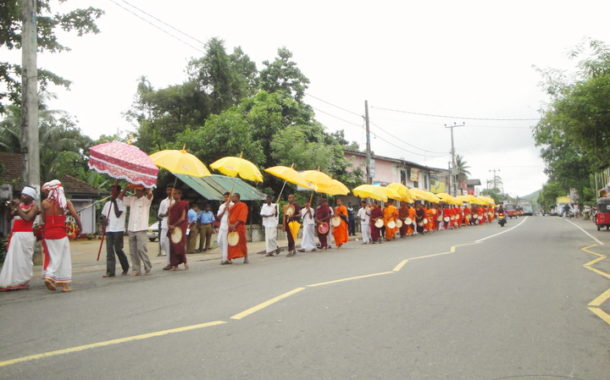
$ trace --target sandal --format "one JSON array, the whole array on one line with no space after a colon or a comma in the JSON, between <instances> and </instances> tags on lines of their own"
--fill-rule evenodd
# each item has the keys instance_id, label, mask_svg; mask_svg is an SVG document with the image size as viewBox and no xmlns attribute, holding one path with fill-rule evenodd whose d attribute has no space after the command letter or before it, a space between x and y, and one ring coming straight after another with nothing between
<instances>
[{"instance_id":1,"label":"sandal","mask_svg":"<svg viewBox=\"0 0 610 380\"><path fill-rule=\"evenodd\" d=\"M44 281L45 285L49 290L54 291L56 290L56 286L54 281L52 279L48 278L47 277Z\"/></svg>"}]
</instances>

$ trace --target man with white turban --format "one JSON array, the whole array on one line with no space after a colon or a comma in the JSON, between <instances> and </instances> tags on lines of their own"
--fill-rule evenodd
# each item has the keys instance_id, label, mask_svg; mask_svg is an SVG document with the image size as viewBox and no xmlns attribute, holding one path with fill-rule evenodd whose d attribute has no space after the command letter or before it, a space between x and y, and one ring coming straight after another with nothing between
<instances>
[{"instance_id":1,"label":"man with white turban","mask_svg":"<svg viewBox=\"0 0 610 380\"><path fill-rule=\"evenodd\" d=\"M27 289L33 276L33 264L32 259L36 239L33 233L33 225L35 217L39 213L39 209L34 200L37 198L36 189L27 186L22 189L20 204L13 200L9 205L10 213L13 218L13 222L6 255L0 276L0 291Z\"/></svg>"},{"instance_id":2,"label":"man with white turban","mask_svg":"<svg viewBox=\"0 0 610 380\"><path fill-rule=\"evenodd\" d=\"M48 196L42 203L41 215L43 224L43 240L44 260L43 267L45 284L49 290L55 291L57 285L61 285L63 292L71 291L70 285L72 274L71 255L69 241L66 230L66 215L70 215L75 219L79 231L83 231L80 219L74 207L70 201L66 199L63 187L59 180L54 180L44 184L41 190Z\"/></svg>"}]
</instances>

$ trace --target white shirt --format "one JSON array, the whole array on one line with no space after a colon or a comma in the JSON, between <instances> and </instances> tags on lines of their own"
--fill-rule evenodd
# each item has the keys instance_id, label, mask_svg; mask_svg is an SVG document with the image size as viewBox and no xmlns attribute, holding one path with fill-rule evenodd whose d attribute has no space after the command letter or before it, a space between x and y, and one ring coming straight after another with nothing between
<instances>
[{"instance_id":1,"label":"white shirt","mask_svg":"<svg viewBox=\"0 0 610 380\"><path fill-rule=\"evenodd\" d=\"M228 230L228 219L229 211L225 212L220 221L220 225L219 229L225 231L223 230ZM219 217L223 212L227 204L223 203L222 203L219 208L218 212L217 213L217 217ZM233 206L233 202L229 202L229 207Z\"/></svg>"},{"instance_id":2,"label":"white shirt","mask_svg":"<svg viewBox=\"0 0 610 380\"><path fill-rule=\"evenodd\" d=\"M301 216L303 224L304 225L311 225L315 224L315 220L314 218L315 214L315 210L312 208L303 207L300 211ZM305 213L309 210L309 213L306 217Z\"/></svg>"},{"instance_id":3,"label":"white shirt","mask_svg":"<svg viewBox=\"0 0 610 380\"><path fill-rule=\"evenodd\" d=\"M263 216L269 216L271 217L262 218L262 222L263 226L268 227L277 227L278 223L278 212L277 205L273 203L270 204L264 203L261 208L260 215Z\"/></svg>"},{"instance_id":4,"label":"white shirt","mask_svg":"<svg viewBox=\"0 0 610 380\"><path fill-rule=\"evenodd\" d=\"M168 229L168 225L167 222L168 218L167 215L170 205L170 201L169 197L164 199L160 202L158 213L158 216L165 214L166 216L161 218L161 228L164 229Z\"/></svg>"},{"instance_id":5,"label":"white shirt","mask_svg":"<svg viewBox=\"0 0 610 380\"><path fill-rule=\"evenodd\" d=\"M369 224L370 220L370 216L367 211L366 208L363 207L359 209L357 215L361 223L365 224Z\"/></svg>"},{"instance_id":6,"label":"white shirt","mask_svg":"<svg viewBox=\"0 0 610 380\"><path fill-rule=\"evenodd\" d=\"M116 211L114 205L112 201L107 201L104 205L102 211L102 215L106 218L108 223L106 229L107 232L125 232L125 207L123 203L120 199L116 199L116 203L118 211L122 211L120 217L117 217L115 211Z\"/></svg>"},{"instance_id":7,"label":"white shirt","mask_svg":"<svg viewBox=\"0 0 610 380\"><path fill-rule=\"evenodd\" d=\"M134 196L129 196L124 198L123 200L126 207L130 207L130 214L128 224L128 231L133 232L144 231L148 229L148 225L150 208L152 201L152 196L150 200L146 195L141 196L143 197L138 198Z\"/></svg>"}]
</instances>

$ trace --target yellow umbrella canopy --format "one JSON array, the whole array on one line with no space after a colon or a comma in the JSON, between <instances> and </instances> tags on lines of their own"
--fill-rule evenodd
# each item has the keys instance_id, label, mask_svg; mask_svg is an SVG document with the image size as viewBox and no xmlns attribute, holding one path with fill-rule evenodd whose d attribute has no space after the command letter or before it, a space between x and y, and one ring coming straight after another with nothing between
<instances>
[{"instance_id":1,"label":"yellow umbrella canopy","mask_svg":"<svg viewBox=\"0 0 610 380\"><path fill-rule=\"evenodd\" d=\"M263 170L264 171L287 182L300 186L305 188L314 190L316 188L310 182L306 181L302 174L297 171L291 167L283 166L274 166Z\"/></svg>"},{"instance_id":2,"label":"yellow umbrella canopy","mask_svg":"<svg viewBox=\"0 0 610 380\"><path fill-rule=\"evenodd\" d=\"M333 186L333 179L328 175L318 170L306 170L301 172L300 172L305 180L310 183L316 186L324 185L329 186Z\"/></svg>"},{"instance_id":3,"label":"yellow umbrella canopy","mask_svg":"<svg viewBox=\"0 0 610 380\"><path fill-rule=\"evenodd\" d=\"M495 200L494 202L493 198L486 196L479 196L478 198L482 203L482 204L491 206L495 205Z\"/></svg>"},{"instance_id":4,"label":"yellow umbrella canopy","mask_svg":"<svg viewBox=\"0 0 610 380\"><path fill-rule=\"evenodd\" d=\"M210 176L211 174L202 162L195 156L189 153L184 149L180 150L164 150L151 154L150 157L156 166L163 168L175 174L183 174L198 177Z\"/></svg>"},{"instance_id":5,"label":"yellow umbrella canopy","mask_svg":"<svg viewBox=\"0 0 610 380\"><path fill-rule=\"evenodd\" d=\"M400 197L398 200L410 203L414 201L414 198L409 190L405 185L398 183L392 183L386 186L386 188L392 189L398 193Z\"/></svg>"},{"instance_id":6,"label":"yellow umbrella canopy","mask_svg":"<svg viewBox=\"0 0 610 380\"><path fill-rule=\"evenodd\" d=\"M381 187L368 184L363 184L353 189L352 192L355 196L362 198L370 198L386 202L388 198L386 191Z\"/></svg>"},{"instance_id":7,"label":"yellow umbrella canopy","mask_svg":"<svg viewBox=\"0 0 610 380\"><path fill-rule=\"evenodd\" d=\"M227 176L234 177L238 176L244 179L256 182L263 182L263 176L255 164L241 157L228 156L220 159L209 165L211 168L218 171Z\"/></svg>"},{"instance_id":8,"label":"yellow umbrella canopy","mask_svg":"<svg viewBox=\"0 0 610 380\"><path fill-rule=\"evenodd\" d=\"M332 179L329 184L321 184L316 186L316 191L320 193L331 195L347 195L350 191L344 184L336 180Z\"/></svg>"},{"instance_id":9,"label":"yellow umbrella canopy","mask_svg":"<svg viewBox=\"0 0 610 380\"><path fill-rule=\"evenodd\" d=\"M427 201L433 203L438 203L441 201L440 200L437 196L430 192L423 190L415 188L411 189L410 190L411 194L413 194L417 200L422 200Z\"/></svg>"},{"instance_id":10,"label":"yellow umbrella canopy","mask_svg":"<svg viewBox=\"0 0 610 380\"><path fill-rule=\"evenodd\" d=\"M472 195L468 194L466 195L462 195L455 198L458 200L466 203L477 204L478 200L477 197L476 197Z\"/></svg>"},{"instance_id":11,"label":"yellow umbrella canopy","mask_svg":"<svg viewBox=\"0 0 610 380\"><path fill-rule=\"evenodd\" d=\"M400 200L402 196L398 193L398 191L393 188L387 186L385 187L381 187L386 193L387 197L391 199L398 200Z\"/></svg>"},{"instance_id":12,"label":"yellow umbrella canopy","mask_svg":"<svg viewBox=\"0 0 610 380\"><path fill-rule=\"evenodd\" d=\"M455 205L462 204L462 202L457 199L449 194L447 193L437 193L436 196L443 202Z\"/></svg>"}]
</instances>

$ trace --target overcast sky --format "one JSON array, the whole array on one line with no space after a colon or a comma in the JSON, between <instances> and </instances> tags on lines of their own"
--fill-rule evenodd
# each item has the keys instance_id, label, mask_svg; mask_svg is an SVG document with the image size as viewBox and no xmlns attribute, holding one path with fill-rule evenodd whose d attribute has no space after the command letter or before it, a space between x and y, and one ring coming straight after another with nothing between
<instances>
[{"instance_id":1,"label":"overcast sky","mask_svg":"<svg viewBox=\"0 0 610 380\"><path fill-rule=\"evenodd\" d=\"M331 131L343 129L348 139L365 146L363 115L365 99L369 101L373 150L376 154L405 159L430 166L446 168L450 158L450 132L444 125L465 123L465 127L455 128L455 148L470 167L471 177L480 179L483 184L493 176L490 170L497 169L509 195L525 195L538 189L547 180L530 132L547 98L540 86L541 77L533 67L569 69L577 63L568 59L568 52L586 37L610 42L610 1L353 1L225 1L207 2L192 0L72 0L60 8L95 6L107 12L98 22L101 33L84 37L62 36L62 41L72 48L71 52L39 56L39 65L73 81L70 92L56 89L57 99L51 102L52 108L64 110L77 117L82 132L94 138L101 134L124 133L135 130L121 115L131 107L138 78L144 75L158 88L183 82L188 59L202 55L203 45L145 15L133 5L203 42L215 36L223 39L228 52L240 45L261 70L263 60L273 60L279 47L288 47L301 70L311 81L306 101L316 109L317 118ZM187 42L190 46L143 21L125 8ZM20 59L20 54L2 52L12 59ZM476 119L514 119L505 121Z\"/></svg>"}]
</instances>

